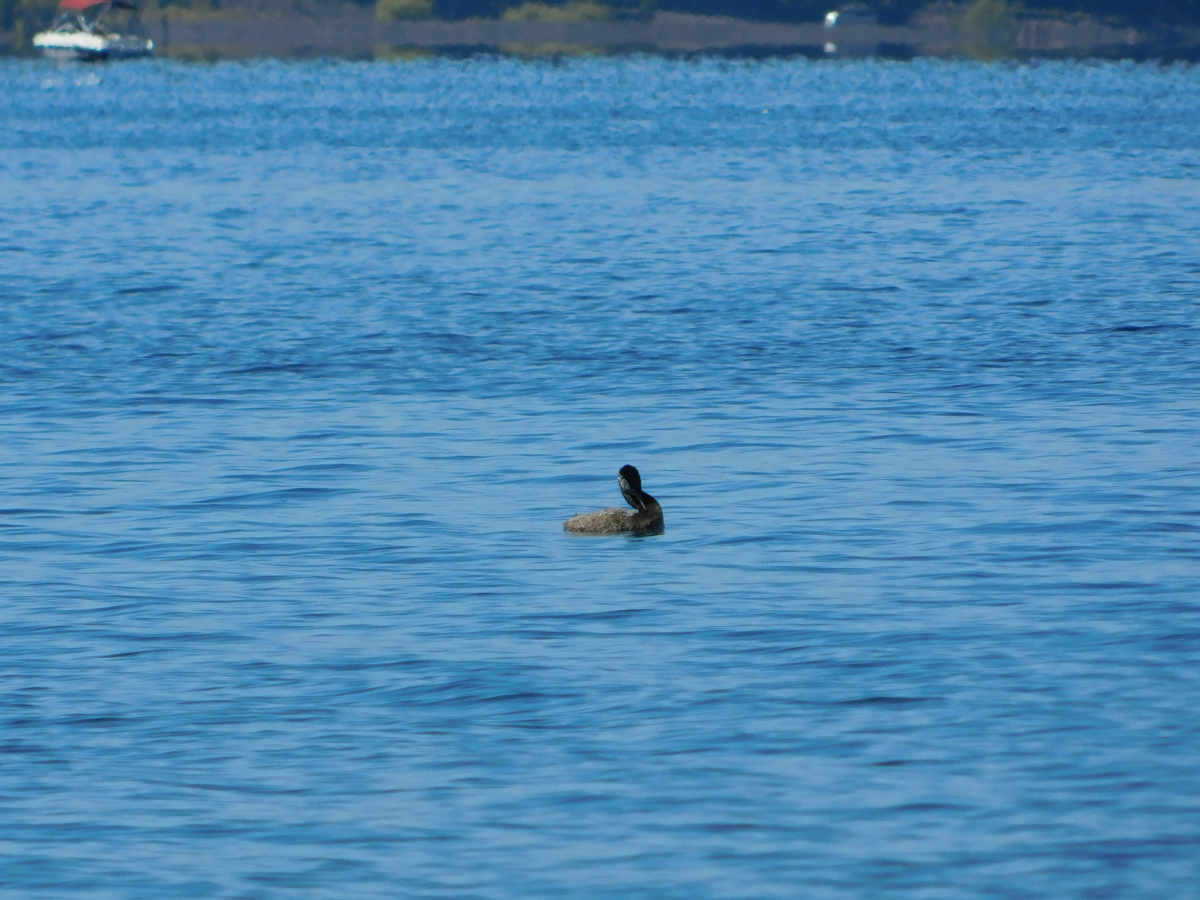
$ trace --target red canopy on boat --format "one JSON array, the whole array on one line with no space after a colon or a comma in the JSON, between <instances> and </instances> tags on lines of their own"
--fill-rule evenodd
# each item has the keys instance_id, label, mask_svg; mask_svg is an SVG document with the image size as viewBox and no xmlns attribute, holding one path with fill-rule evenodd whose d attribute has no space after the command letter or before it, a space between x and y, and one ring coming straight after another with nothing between
<instances>
[{"instance_id":1,"label":"red canopy on boat","mask_svg":"<svg viewBox=\"0 0 1200 900\"><path fill-rule=\"evenodd\" d=\"M60 4L61 8L69 10L81 11L108 1L106 0L61 0Z\"/></svg>"}]
</instances>

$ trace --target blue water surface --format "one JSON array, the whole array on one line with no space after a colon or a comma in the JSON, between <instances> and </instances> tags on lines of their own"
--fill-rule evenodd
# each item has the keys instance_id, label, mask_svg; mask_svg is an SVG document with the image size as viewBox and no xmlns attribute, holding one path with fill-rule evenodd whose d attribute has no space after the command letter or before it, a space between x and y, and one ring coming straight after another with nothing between
<instances>
[{"instance_id":1,"label":"blue water surface","mask_svg":"<svg viewBox=\"0 0 1200 900\"><path fill-rule=\"evenodd\" d=\"M501 59L191 65L160 61L93 67L0 62L0 896L19 898L1200 898L1200 68L1103 63L680 61L635 57L545 63ZM620 502L615 473L632 462L667 513L663 536L584 538L560 531L569 514Z\"/></svg>"}]
</instances>

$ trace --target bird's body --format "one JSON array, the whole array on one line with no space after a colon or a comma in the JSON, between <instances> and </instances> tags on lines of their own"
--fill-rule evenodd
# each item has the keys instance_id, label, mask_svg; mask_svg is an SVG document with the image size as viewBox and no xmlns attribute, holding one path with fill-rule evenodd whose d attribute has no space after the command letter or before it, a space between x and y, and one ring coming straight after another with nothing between
<instances>
[{"instance_id":1,"label":"bird's body","mask_svg":"<svg viewBox=\"0 0 1200 900\"><path fill-rule=\"evenodd\" d=\"M644 526L639 525L638 520L641 513L627 508L613 507L597 511L578 514L567 520L563 526L564 530L577 533L594 534L609 534L649 530ZM661 528L661 514L658 521Z\"/></svg>"},{"instance_id":2,"label":"bird's body","mask_svg":"<svg viewBox=\"0 0 1200 900\"><path fill-rule=\"evenodd\" d=\"M587 534L612 534L623 533L648 534L661 532L664 527L663 512L658 502L641 488L640 474L634 466L626 465L619 471L618 482L623 495L633 509L615 507L576 515L567 520L563 526L565 531Z\"/></svg>"}]
</instances>

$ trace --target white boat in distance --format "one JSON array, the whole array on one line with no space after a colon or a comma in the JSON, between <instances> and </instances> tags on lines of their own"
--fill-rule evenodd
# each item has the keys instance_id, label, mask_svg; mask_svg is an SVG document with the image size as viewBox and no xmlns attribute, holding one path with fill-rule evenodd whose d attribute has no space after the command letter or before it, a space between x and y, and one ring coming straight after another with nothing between
<instances>
[{"instance_id":1,"label":"white boat in distance","mask_svg":"<svg viewBox=\"0 0 1200 900\"><path fill-rule=\"evenodd\" d=\"M111 8L137 10L136 6L124 0L61 0L60 13L49 30L36 34L32 42L45 56L87 60L115 59L151 56L154 49L153 41L138 34L133 22L127 23L126 30L134 33L122 34L110 29L103 24L103 19Z\"/></svg>"}]
</instances>

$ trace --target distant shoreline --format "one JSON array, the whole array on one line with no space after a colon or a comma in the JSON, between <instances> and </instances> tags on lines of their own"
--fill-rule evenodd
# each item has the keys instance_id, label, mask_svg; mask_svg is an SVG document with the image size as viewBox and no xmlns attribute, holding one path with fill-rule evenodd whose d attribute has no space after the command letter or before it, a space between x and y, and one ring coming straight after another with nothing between
<instances>
[{"instance_id":1,"label":"distant shoreline","mask_svg":"<svg viewBox=\"0 0 1200 900\"><path fill-rule=\"evenodd\" d=\"M1020 21L1003 47L976 41L952 19L936 17L907 26L854 25L830 29L819 23L788 24L660 12L649 20L538 22L479 19L460 21L378 21L371 8L338 3L338 14L326 17L234 10L203 13L173 9L143 18L143 31L155 41L161 57L202 60L239 59L258 57L368 59L428 55L469 55L481 53L538 56L641 52L672 55L855 57L877 56L894 58L976 56L988 58L1110 58L1200 60L1200 37L1190 32L1152 35L1079 17L1071 19L1028 18ZM13 35L0 35L0 53L13 51Z\"/></svg>"}]
</instances>

